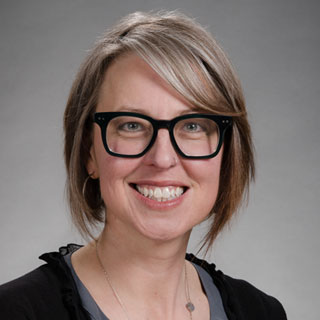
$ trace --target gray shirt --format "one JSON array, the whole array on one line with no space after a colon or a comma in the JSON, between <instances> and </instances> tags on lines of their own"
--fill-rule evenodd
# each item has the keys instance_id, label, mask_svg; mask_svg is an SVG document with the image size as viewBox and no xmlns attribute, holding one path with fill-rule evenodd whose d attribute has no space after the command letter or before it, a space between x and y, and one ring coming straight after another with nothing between
<instances>
[{"instance_id":1,"label":"gray shirt","mask_svg":"<svg viewBox=\"0 0 320 320\"><path fill-rule=\"evenodd\" d=\"M224 310L220 294L211 277L203 268L195 264L193 264L197 271L203 287L208 299L210 310L210 320L228 320L228 319ZM94 300L87 289L80 280L75 272L71 263L71 254L67 254L64 258L71 271L79 293L83 306L87 311L90 314L91 320L109 320L105 314L101 311L99 307Z\"/></svg>"}]
</instances>

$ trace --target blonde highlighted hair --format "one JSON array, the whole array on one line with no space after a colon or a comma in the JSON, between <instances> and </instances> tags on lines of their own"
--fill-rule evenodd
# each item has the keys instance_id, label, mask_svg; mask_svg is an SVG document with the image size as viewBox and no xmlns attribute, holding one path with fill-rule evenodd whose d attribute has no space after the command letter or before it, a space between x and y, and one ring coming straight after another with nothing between
<instances>
[{"instance_id":1,"label":"blonde highlighted hair","mask_svg":"<svg viewBox=\"0 0 320 320\"><path fill-rule=\"evenodd\" d=\"M247 193L250 181L254 176L254 161L250 127L248 122L244 98L240 84L226 55L208 32L193 20L180 13L174 12L143 13L138 12L127 16L100 38L82 65L72 86L64 115L65 145L64 153L67 172L67 193L72 216L75 223L82 234L92 236L92 227L104 221L106 205L101 199L99 181L88 178L86 167L92 141L92 117L98 101L99 91L106 72L111 63L123 54L134 53L140 56L145 61L178 92L197 109L207 112L233 116L233 127L226 133L220 176L220 186L215 204L208 216L212 218L210 228L203 241L209 249L216 237L240 206Z\"/></svg>"}]
</instances>

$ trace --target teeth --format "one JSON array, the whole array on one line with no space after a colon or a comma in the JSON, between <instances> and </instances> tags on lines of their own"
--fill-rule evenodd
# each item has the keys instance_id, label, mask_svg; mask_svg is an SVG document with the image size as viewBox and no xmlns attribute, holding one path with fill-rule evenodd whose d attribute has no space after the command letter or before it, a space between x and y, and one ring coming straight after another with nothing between
<instances>
[{"instance_id":1,"label":"teeth","mask_svg":"<svg viewBox=\"0 0 320 320\"><path fill-rule=\"evenodd\" d=\"M149 188L145 186L143 187L136 185L137 190L144 196L157 201L162 202L160 201L165 201L172 200L182 195L184 191L182 187L157 187L153 189L150 186Z\"/></svg>"},{"instance_id":2,"label":"teeth","mask_svg":"<svg viewBox=\"0 0 320 320\"><path fill-rule=\"evenodd\" d=\"M154 192L153 196L158 199L162 197L162 192L160 188L156 188L154 191Z\"/></svg>"},{"instance_id":3,"label":"teeth","mask_svg":"<svg viewBox=\"0 0 320 320\"><path fill-rule=\"evenodd\" d=\"M167 200L170 196L170 192L168 187L167 187L163 189L162 193L162 197L167 198Z\"/></svg>"},{"instance_id":4,"label":"teeth","mask_svg":"<svg viewBox=\"0 0 320 320\"><path fill-rule=\"evenodd\" d=\"M183 189L181 188L177 188L176 192L176 196L178 197L182 195L183 191Z\"/></svg>"}]
</instances>

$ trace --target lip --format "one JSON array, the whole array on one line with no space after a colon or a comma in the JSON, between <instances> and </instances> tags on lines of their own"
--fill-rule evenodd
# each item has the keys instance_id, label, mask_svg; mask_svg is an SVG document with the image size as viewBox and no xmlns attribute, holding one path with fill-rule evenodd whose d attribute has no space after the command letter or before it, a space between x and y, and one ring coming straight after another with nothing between
<instances>
[{"instance_id":1,"label":"lip","mask_svg":"<svg viewBox=\"0 0 320 320\"><path fill-rule=\"evenodd\" d=\"M185 198L188 193L189 187L184 183L176 181L172 181L168 180L164 181L138 180L140 181L129 183L131 189L134 193L135 197L145 205L153 210L160 210L160 211L173 209L181 204ZM170 200L160 202L146 197L141 194L136 190L135 185L146 185L158 187L164 187L168 186L177 187L181 187L185 190L183 194L177 198Z\"/></svg>"},{"instance_id":2,"label":"lip","mask_svg":"<svg viewBox=\"0 0 320 320\"><path fill-rule=\"evenodd\" d=\"M137 180L139 181L135 181L128 183L131 185L146 185L160 187L168 187L166 186L179 187L188 188L188 185L180 181L172 180L152 181L154 180Z\"/></svg>"}]
</instances>

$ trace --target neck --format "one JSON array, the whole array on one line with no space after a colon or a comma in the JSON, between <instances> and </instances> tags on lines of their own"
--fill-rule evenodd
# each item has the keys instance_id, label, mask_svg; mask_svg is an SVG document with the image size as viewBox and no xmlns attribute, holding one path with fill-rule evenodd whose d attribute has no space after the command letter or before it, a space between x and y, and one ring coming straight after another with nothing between
<instances>
[{"instance_id":1,"label":"neck","mask_svg":"<svg viewBox=\"0 0 320 320\"><path fill-rule=\"evenodd\" d=\"M185 272L185 254L190 232L182 237L168 241L149 239L131 233L127 231L124 234L115 228L106 226L99 238L98 243L98 248L101 261L118 293L125 302L128 310L133 309L129 306L139 304L145 309L147 305L154 314L166 315L166 319L174 318L177 306L180 306L180 310L186 305L186 296L185 287L186 283ZM145 310L144 318L149 311Z\"/></svg>"},{"instance_id":2,"label":"neck","mask_svg":"<svg viewBox=\"0 0 320 320\"><path fill-rule=\"evenodd\" d=\"M151 239L141 235L133 230L123 229L120 227L106 225L99 238L101 250L101 254L105 256L105 259L111 259L113 264L128 266L128 262L136 264L148 265L149 267L154 264L156 268L168 266L175 264L182 265L184 260L188 242L191 231L177 238L166 240Z\"/></svg>"}]
</instances>

